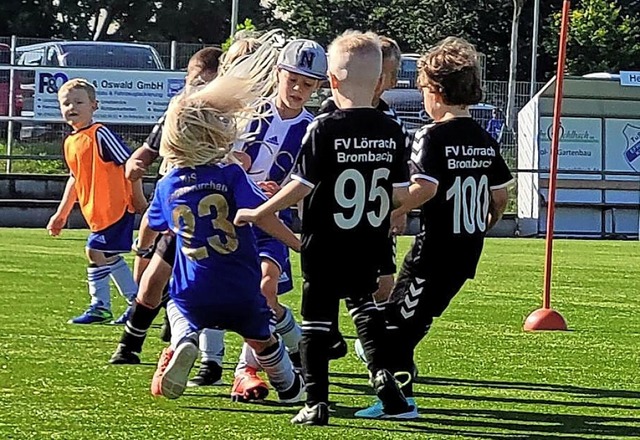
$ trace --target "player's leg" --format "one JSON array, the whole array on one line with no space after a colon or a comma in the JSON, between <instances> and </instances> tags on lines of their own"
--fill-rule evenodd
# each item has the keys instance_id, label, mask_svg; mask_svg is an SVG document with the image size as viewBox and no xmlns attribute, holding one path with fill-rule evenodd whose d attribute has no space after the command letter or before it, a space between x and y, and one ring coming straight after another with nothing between
<instances>
[{"instance_id":1,"label":"player's leg","mask_svg":"<svg viewBox=\"0 0 640 440\"><path fill-rule=\"evenodd\" d=\"M257 400L261 400L267 397L269 390L268 386L258 374L258 372L261 368L260 364L256 358L256 354L253 348L245 342L242 347L241 353L239 359L234 375L234 381L231 392L231 396L232 400L240 402L245 402Z\"/></svg>"},{"instance_id":2,"label":"player's leg","mask_svg":"<svg viewBox=\"0 0 640 440\"><path fill-rule=\"evenodd\" d=\"M181 396L186 388L190 372L198 355L198 328L171 299L167 305L167 311L172 327L172 343L162 351L157 368L152 379L151 392L153 396L163 396L171 399L175 399Z\"/></svg>"},{"instance_id":3,"label":"player's leg","mask_svg":"<svg viewBox=\"0 0 640 440\"><path fill-rule=\"evenodd\" d=\"M126 322L119 344L110 361L115 364L139 363L139 356L149 328L159 312L167 291L167 285L171 276L176 246L174 237L166 236L161 236L156 243L155 249L148 265L141 278L138 294L133 304L132 312Z\"/></svg>"},{"instance_id":4,"label":"player's leg","mask_svg":"<svg viewBox=\"0 0 640 440\"><path fill-rule=\"evenodd\" d=\"M108 264L108 260L103 251L97 250L86 247L86 256L89 263L87 269L87 278L90 300L90 304L84 313L67 321L73 324L97 324L110 322L113 318L111 310L110 283L110 268ZM91 233L88 246L91 244L91 238L95 233Z\"/></svg>"},{"instance_id":5,"label":"player's leg","mask_svg":"<svg viewBox=\"0 0 640 440\"><path fill-rule=\"evenodd\" d=\"M329 395L329 350L331 343L331 329L338 318L339 298L335 292L335 287L328 283L306 280L303 284L303 293L301 310L303 319L302 326L301 354L304 378L307 388L307 397L305 407L290 421L295 424L324 425L328 424L329 415L328 411Z\"/></svg>"},{"instance_id":6,"label":"player's leg","mask_svg":"<svg viewBox=\"0 0 640 440\"><path fill-rule=\"evenodd\" d=\"M124 261L118 254L131 251L133 228L133 214L126 213L121 219L112 225L100 231L92 232L87 239L86 254L89 264L87 270L87 278L91 302L89 308L81 315L68 322L76 324L89 324L110 322L113 317L111 310L110 283L110 276L114 275L125 280L127 272L131 278L129 283L123 282L121 287L131 298L135 297L138 288L132 278L130 270Z\"/></svg>"},{"instance_id":7,"label":"player's leg","mask_svg":"<svg viewBox=\"0 0 640 440\"><path fill-rule=\"evenodd\" d=\"M255 297L255 301L245 305L245 309L243 319L234 324L232 329L242 336L255 355L255 359L259 365L265 372L271 385L276 389L280 402L295 402L300 400L304 391L304 382L300 373L295 372L288 354L282 341L277 337L273 335L273 312L268 306L264 297Z\"/></svg>"},{"instance_id":8,"label":"player's leg","mask_svg":"<svg viewBox=\"0 0 640 440\"><path fill-rule=\"evenodd\" d=\"M224 331L216 329L205 329L200 333L199 340L199 346L201 353L201 361L198 373L189 381L187 385L192 387L217 385L221 384L222 368L222 364L225 350L224 343Z\"/></svg>"},{"instance_id":9,"label":"player's leg","mask_svg":"<svg viewBox=\"0 0 640 440\"><path fill-rule=\"evenodd\" d=\"M408 404L393 375L389 370L390 364L390 348L385 334L386 326L383 313L374 305L372 294L376 287L374 278L372 283L367 283L365 279L360 284L361 288L354 287L351 294L346 299L346 303L355 325L358 337L361 342L368 361L368 368L370 372L371 383L386 414L399 415L407 413L410 409Z\"/></svg>"},{"instance_id":10,"label":"player's leg","mask_svg":"<svg viewBox=\"0 0 640 440\"><path fill-rule=\"evenodd\" d=\"M262 273L261 284L261 290L266 299L269 306L274 312L276 319L276 332L282 339L295 366L300 368L299 347L301 336L301 331L290 309L279 302L279 296L292 290L293 288L291 268L288 248L280 242L270 237L258 239L258 246L261 259L261 269Z\"/></svg>"}]
</instances>

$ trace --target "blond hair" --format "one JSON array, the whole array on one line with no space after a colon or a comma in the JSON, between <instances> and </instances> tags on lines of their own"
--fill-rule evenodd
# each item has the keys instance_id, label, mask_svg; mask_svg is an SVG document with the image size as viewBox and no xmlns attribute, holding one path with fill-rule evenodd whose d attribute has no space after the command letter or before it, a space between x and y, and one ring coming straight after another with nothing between
<instances>
[{"instance_id":1,"label":"blond hair","mask_svg":"<svg viewBox=\"0 0 640 440\"><path fill-rule=\"evenodd\" d=\"M278 52L274 45L275 40L265 39L255 52L235 60L224 73L205 86L188 88L183 95L171 102L167 112L161 139L160 154L171 167L190 167L227 160L234 161L233 155L228 154L234 141L238 139L250 121L268 116L266 103L269 91L273 89L273 73L277 59Z\"/></svg>"},{"instance_id":2,"label":"blond hair","mask_svg":"<svg viewBox=\"0 0 640 440\"><path fill-rule=\"evenodd\" d=\"M397 42L393 39L389 37L385 36L379 36L380 41L383 60L388 60L393 59L396 64L399 64L401 57L401 50Z\"/></svg>"},{"instance_id":3,"label":"blond hair","mask_svg":"<svg viewBox=\"0 0 640 440\"><path fill-rule=\"evenodd\" d=\"M431 49L418 60L418 85L423 88L427 88L441 95L444 103L448 105L471 105L476 104L482 100L482 84L481 79L479 57L474 45L461 38L455 37L447 37Z\"/></svg>"},{"instance_id":4,"label":"blond hair","mask_svg":"<svg viewBox=\"0 0 640 440\"><path fill-rule=\"evenodd\" d=\"M381 74L382 62L382 56L380 40L376 34L371 32L364 33L357 31L346 31L331 43L328 50L329 56L329 70L331 74L349 88L365 90L376 85Z\"/></svg>"},{"instance_id":5,"label":"blond hair","mask_svg":"<svg viewBox=\"0 0 640 440\"><path fill-rule=\"evenodd\" d=\"M74 89L83 90L87 93L88 97L91 102L96 102L96 89L94 85L86 79L82 78L72 78L66 82L59 88L58 93L58 98L64 93L68 93L69 91Z\"/></svg>"}]
</instances>

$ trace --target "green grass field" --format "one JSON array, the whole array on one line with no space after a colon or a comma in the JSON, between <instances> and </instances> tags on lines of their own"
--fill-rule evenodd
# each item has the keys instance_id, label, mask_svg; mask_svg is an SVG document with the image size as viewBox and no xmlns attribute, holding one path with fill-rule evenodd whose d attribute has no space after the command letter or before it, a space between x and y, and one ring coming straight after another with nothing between
<instances>
[{"instance_id":1,"label":"green grass field","mask_svg":"<svg viewBox=\"0 0 640 440\"><path fill-rule=\"evenodd\" d=\"M224 379L228 386L188 390L184 397L175 401L151 398L149 386L161 346L157 328L151 329L140 366L111 366L107 363L122 329L109 326L78 327L65 322L87 306L83 249L86 231L65 231L60 239L48 238L44 230L0 229L0 439L127 439L358 439L397 438L460 439L640 439L640 244L636 242L584 241L556 241L553 305L567 318L571 331L530 334L522 331L523 319L541 303L543 240L489 239L475 280L468 283L420 346L417 358L420 374L416 388L421 417L417 422L360 421L351 414L372 402L365 372L353 352L332 364L331 390L335 408L329 428L293 427L288 421L300 406L281 406L270 400L264 404L233 404L228 397L240 339L229 334ZM352 344L354 331L343 308L341 326ZM285 300L299 311L299 293L289 294ZM115 314L125 309L124 300L115 298ZM408 249L410 239L400 240L400 256Z\"/></svg>"}]
</instances>

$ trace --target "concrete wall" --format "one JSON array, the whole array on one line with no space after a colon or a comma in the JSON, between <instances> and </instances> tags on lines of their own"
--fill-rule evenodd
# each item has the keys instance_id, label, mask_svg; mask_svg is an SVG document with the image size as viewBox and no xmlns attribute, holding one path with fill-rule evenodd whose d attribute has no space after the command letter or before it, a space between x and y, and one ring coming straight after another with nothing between
<instances>
[{"instance_id":1,"label":"concrete wall","mask_svg":"<svg viewBox=\"0 0 640 440\"><path fill-rule=\"evenodd\" d=\"M45 228L50 216L54 214L65 187L67 176L60 175L0 174L0 227ZM515 215L508 215L491 231L488 236L512 237L517 235L517 224ZM71 214L67 228L88 228L77 206ZM407 235L415 235L419 230L420 224L417 212L413 212L408 219ZM144 181L144 189L146 194L151 195L156 181L151 178ZM294 225L294 230L299 231L299 223L296 218Z\"/></svg>"}]
</instances>

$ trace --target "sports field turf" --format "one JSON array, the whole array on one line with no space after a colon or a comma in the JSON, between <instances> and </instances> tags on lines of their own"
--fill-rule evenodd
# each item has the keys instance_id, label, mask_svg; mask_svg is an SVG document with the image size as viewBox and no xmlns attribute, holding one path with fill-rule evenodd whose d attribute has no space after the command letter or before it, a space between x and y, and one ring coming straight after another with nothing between
<instances>
[{"instance_id":1,"label":"sports field turf","mask_svg":"<svg viewBox=\"0 0 640 440\"><path fill-rule=\"evenodd\" d=\"M544 241L525 239L489 239L475 280L468 283L420 346L417 361L421 373L416 388L421 417L418 421L395 422L354 420L353 412L373 402L364 370L351 350L347 357L332 364L332 396L335 410L328 428L293 427L288 421L300 406L280 406L270 399L264 404L233 404L228 397L240 339L229 334L224 379L228 386L188 390L184 397L175 401L151 398L149 386L161 346L157 326L150 331L141 366L111 366L106 363L116 345L122 329L109 326L79 327L65 322L87 306L83 249L86 231L65 231L60 239L48 238L44 230L0 229L0 439L120 440L221 439L357 439L372 438L481 439L640 439L640 244L636 242L582 241L556 241L553 305L567 318L571 331L533 334L521 331L525 316L540 305ZM343 308L341 326L352 346L354 331ZM299 310L299 293L285 297L295 310ZM407 237L400 241L399 254L403 256L411 241ZM114 314L124 310L124 300L116 298ZM298 293L301 279L296 268Z\"/></svg>"}]
</instances>

